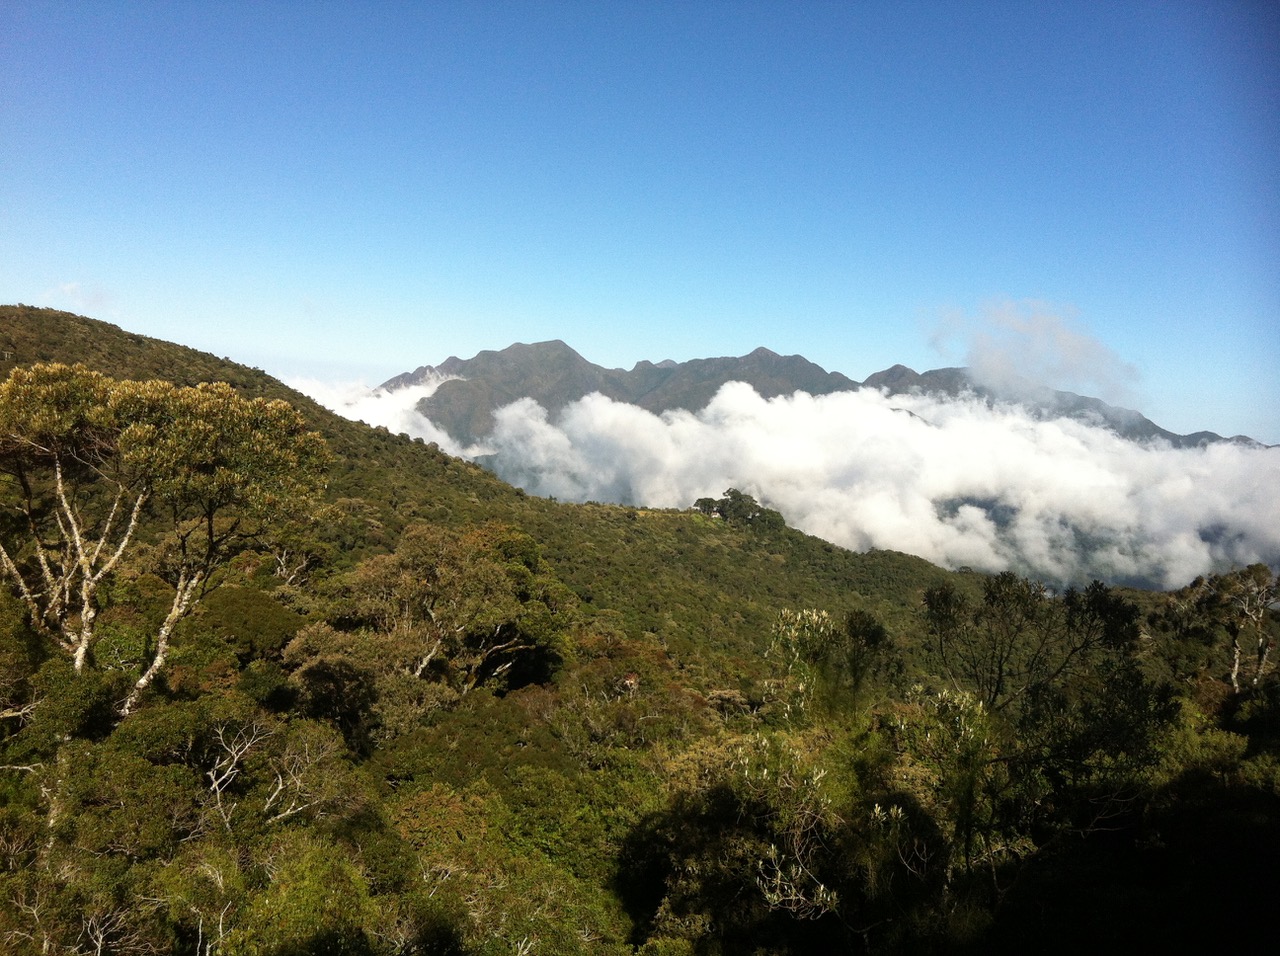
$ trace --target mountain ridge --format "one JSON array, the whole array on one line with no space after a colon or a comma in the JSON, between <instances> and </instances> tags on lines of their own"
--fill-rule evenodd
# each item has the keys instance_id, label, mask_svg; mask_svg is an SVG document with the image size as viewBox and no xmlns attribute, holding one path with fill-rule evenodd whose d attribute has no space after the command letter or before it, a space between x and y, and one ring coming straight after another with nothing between
<instances>
[{"instance_id":1,"label":"mountain ridge","mask_svg":"<svg viewBox=\"0 0 1280 956\"><path fill-rule=\"evenodd\" d=\"M890 396L915 392L947 395L954 398L969 393L990 402L1014 403L1030 409L1042 418L1064 417L1103 425L1122 437L1136 441L1164 440L1176 448L1188 448L1223 442L1265 446L1251 437L1240 435L1225 437L1208 430L1179 434L1161 427L1136 410L1109 404L1100 399L1036 384L1028 380L1012 381L1002 388L982 383L965 367L951 367L935 369L921 373L902 365L896 365L868 377L860 386L884 389Z\"/></svg>"},{"instance_id":2,"label":"mountain ridge","mask_svg":"<svg viewBox=\"0 0 1280 956\"><path fill-rule=\"evenodd\" d=\"M559 339L530 344L518 343L500 351L484 350L468 361L452 356L438 366L423 366L388 380L380 388L390 391L445 377L434 393L418 402L418 410L463 445L471 445L491 432L493 411L520 398L532 398L554 415L570 403L596 391L616 401L632 404L657 414L677 408L697 410L705 406L722 386L731 381L744 381L767 399L799 390L819 395L856 387L856 383L839 373L830 373L799 355L783 356L761 347L744 356L696 359L681 363L640 361L630 370L608 369L590 362Z\"/></svg>"},{"instance_id":3,"label":"mountain ridge","mask_svg":"<svg viewBox=\"0 0 1280 956\"><path fill-rule=\"evenodd\" d=\"M463 446L475 444L492 432L494 411L521 398L532 398L554 417L569 404L595 392L658 414L680 408L695 412L705 407L724 383L744 381L766 399L801 392L816 396L865 388L881 390L891 396L919 392L956 398L969 394L991 403L1002 402L1022 405L1041 418L1064 417L1102 425L1125 439L1142 442L1161 440L1181 449L1223 442L1262 445L1242 434L1228 438L1207 430L1182 435L1159 426L1138 411L1109 404L1099 399L1019 380L1000 387L982 383L965 367L947 367L918 372L900 363L875 373L860 383L837 371L828 371L801 355L782 356L762 346L743 356L694 359L683 362L640 360L629 370L594 365L560 339L529 344L519 342L501 350L483 350L470 360L451 356L438 366L424 365L386 380L379 389L392 391L443 378L433 394L418 401L417 410Z\"/></svg>"}]
</instances>

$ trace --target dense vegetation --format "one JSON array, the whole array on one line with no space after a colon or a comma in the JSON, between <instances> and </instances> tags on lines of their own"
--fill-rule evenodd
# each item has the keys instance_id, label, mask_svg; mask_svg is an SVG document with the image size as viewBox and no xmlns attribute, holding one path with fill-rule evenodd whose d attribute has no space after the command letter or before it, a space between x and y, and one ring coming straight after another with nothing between
<instances>
[{"instance_id":1,"label":"dense vegetation","mask_svg":"<svg viewBox=\"0 0 1280 956\"><path fill-rule=\"evenodd\" d=\"M60 312L0 308L0 540L0 952L233 954L1009 952L1207 946L1262 936L1280 844L1280 683L1274 665L1276 576L1261 565L1207 577L1168 595L1093 584L1059 594L1018 576L951 573L897 552L850 553L785 527L778 516L733 488L684 512L566 504L529 497L430 446L335 417L258 372Z\"/></svg>"}]
</instances>

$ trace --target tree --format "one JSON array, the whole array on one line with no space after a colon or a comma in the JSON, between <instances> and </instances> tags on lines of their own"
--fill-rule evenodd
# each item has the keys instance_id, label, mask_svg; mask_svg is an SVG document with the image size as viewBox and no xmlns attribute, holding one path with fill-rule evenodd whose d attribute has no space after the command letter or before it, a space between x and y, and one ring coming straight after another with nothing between
<instances>
[{"instance_id":1,"label":"tree","mask_svg":"<svg viewBox=\"0 0 1280 956\"><path fill-rule=\"evenodd\" d=\"M1059 599L1050 594L1044 585L1007 571L985 580L981 604L973 604L948 583L929 589L924 597L926 623L934 640L933 649L944 671L960 688L974 692L984 707L996 713L1067 680L1093 663L1097 653L1127 651L1137 639L1138 610L1098 581L1082 591L1070 589Z\"/></svg>"},{"instance_id":2,"label":"tree","mask_svg":"<svg viewBox=\"0 0 1280 956\"><path fill-rule=\"evenodd\" d=\"M0 465L5 475L5 523L0 541L0 565L26 605L33 625L72 655L77 672L84 668L94 635L98 589L105 576L114 569L135 534L148 494L145 483L127 470L117 444L122 430L111 402L111 380L82 367L40 366L15 370L0 388ZM94 508L87 510L82 490L92 487Z\"/></svg>"},{"instance_id":3,"label":"tree","mask_svg":"<svg viewBox=\"0 0 1280 956\"><path fill-rule=\"evenodd\" d=\"M783 719L800 720L813 716L809 712L815 702L825 711L846 710L856 705L867 678L884 662L890 641L887 631L874 615L860 610L847 613L842 623L824 611L811 609L798 611L784 609L777 615L772 630L772 639L765 656L778 662L779 674L767 682L768 697L779 704Z\"/></svg>"},{"instance_id":4,"label":"tree","mask_svg":"<svg viewBox=\"0 0 1280 956\"><path fill-rule=\"evenodd\" d=\"M1136 657L1138 608L1099 582L1054 598L1042 585L1007 572L986 580L981 602L973 603L947 584L926 591L925 612L941 673L954 685L953 697L968 696L991 734L995 756L984 758L1002 764L1001 775L990 777L989 800L1023 832L1068 823L1083 833L1127 811L1155 754L1156 741L1174 715L1170 691L1146 678Z\"/></svg>"},{"instance_id":5,"label":"tree","mask_svg":"<svg viewBox=\"0 0 1280 956\"><path fill-rule=\"evenodd\" d=\"M1280 577L1274 576L1265 564L1254 565L1205 578L1199 576L1187 586L1169 594L1161 611L1151 617L1152 624L1173 637L1173 650L1178 658L1192 658L1178 663L1193 673L1202 668L1218 669L1224 667L1234 695L1243 695L1242 668L1251 692L1257 690L1270 669L1274 638L1273 609L1280 595ZM1246 648L1252 661L1246 668ZM1229 655L1226 661L1222 659L1224 651Z\"/></svg>"},{"instance_id":6,"label":"tree","mask_svg":"<svg viewBox=\"0 0 1280 956\"><path fill-rule=\"evenodd\" d=\"M210 573L242 544L256 538L284 507L294 508L316 491L328 456L323 438L306 430L300 414L284 401L244 400L225 382L183 387L160 381L117 381L80 365L43 364L14 370L0 388L0 500L6 509L0 529L0 567L26 606L33 626L71 657L79 673L91 658L102 589L154 518L156 570L175 588L171 606L156 634L153 650L121 711L127 714L164 666L174 627L194 608L210 584Z\"/></svg>"},{"instance_id":7,"label":"tree","mask_svg":"<svg viewBox=\"0 0 1280 956\"><path fill-rule=\"evenodd\" d=\"M758 531L776 531L785 527L785 521L780 512L762 506L752 497L735 488L728 488L721 499L700 498L695 501L693 508L706 516L718 516L728 523L750 527Z\"/></svg>"},{"instance_id":8,"label":"tree","mask_svg":"<svg viewBox=\"0 0 1280 956\"><path fill-rule=\"evenodd\" d=\"M668 806L640 820L626 841L621 857L623 898L650 944L641 951L779 953L852 951L843 913L849 911L842 890L858 895L856 887L843 882L846 822L839 807L853 798L825 767L820 737L757 733L704 738L665 766ZM806 628L818 619L806 611L792 618ZM687 949L658 949L663 943L672 947L677 939L687 944Z\"/></svg>"},{"instance_id":9,"label":"tree","mask_svg":"<svg viewBox=\"0 0 1280 956\"><path fill-rule=\"evenodd\" d=\"M576 598L550 574L532 537L496 524L459 534L433 525L415 524L406 529L394 554L370 557L344 579L343 608L335 624L364 632L361 651L341 654L347 661L358 661L383 678L397 675L409 681L440 680L461 697L483 683L516 685L549 679L565 630L575 617ZM342 646L341 633L323 634L313 627L294 644L285 659L309 671L312 665L301 662L316 656L322 645Z\"/></svg>"},{"instance_id":10,"label":"tree","mask_svg":"<svg viewBox=\"0 0 1280 956\"><path fill-rule=\"evenodd\" d=\"M1209 585L1218 601L1226 608L1225 627L1231 639L1232 654L1230 679L1234 693L1240 694L1240 672L1242 660L1241 637L1247 634L1254 639L1253 662L1250 686L1256 688L1267 670L1273 642L1265 627L1268 613L1276 602L1280 588L1280 577L1273 577L1268 566L1261 564L1255 564L1237 571L1212 578Z\"/></svg>"}]
</instances>

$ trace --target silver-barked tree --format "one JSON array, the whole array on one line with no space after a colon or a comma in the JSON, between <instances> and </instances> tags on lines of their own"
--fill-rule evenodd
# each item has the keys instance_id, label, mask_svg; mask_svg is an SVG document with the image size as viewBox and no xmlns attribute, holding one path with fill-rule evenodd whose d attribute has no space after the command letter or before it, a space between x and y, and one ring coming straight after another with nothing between
<instances>
[{"instance_id":1,"label":"silver-barked tree","mask_svg":"<svg viewBox=\"0 0 1280 956\"><path fill-rule=\"evenodd\" d=\"M225 382L182 387L164 381L118 381L81 365L43 364L14 370L0 388L0 570L24 602L34 627L70 656L80 672L92 656L102 588L137 541L144 524L161 532L159 573L175 588L171 604L156 634L153 649L121 711L127 714L164 666L174 628L193 609L209 584L209 575L241 543L262 532L274 516L298 506L317 491L328 455L322 437L306 429L300 414L286 402L242 398Z\"/></svg>"}]
</instances>

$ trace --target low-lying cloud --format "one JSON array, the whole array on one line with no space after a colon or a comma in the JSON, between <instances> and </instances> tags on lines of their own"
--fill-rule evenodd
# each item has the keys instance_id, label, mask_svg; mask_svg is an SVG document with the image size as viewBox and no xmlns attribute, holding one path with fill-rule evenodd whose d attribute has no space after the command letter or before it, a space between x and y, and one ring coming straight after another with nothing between
<instances>
[{"instance_id":1,"label":"low-lying cloud","mask_svg":"<svg viewBox=\"0 0 1280 956\"><path fill-rule=\"evenodd\" d=\"M416 410L418 402L432 395L442 383L449 380L449 376L440 376L415 385L390 391L357 382L332 383L310 378L289 378L286 384L343 417L375 426L382 426L398 434L406 434L436 443L450 454L461 455L465 451L441 429Z\"/></svg>"},{"instance_id":2,"label":"low-lying cloud","mask_svg":"<svg viewBox=\"0 0 1280 956\"><path fill-rule=\"evenodd\" d=\"M1112 404L1131 405L1135 401L1134 388L1139 378L1138 369L1073 321L1070 310L1035 301L1007 302L989 304L975 320L957 313L942 322L931 336L934 347L943 355L951 352L951 339L959 339L963 344L963 358L973 380L1005 395L1016 395L1022 390L1043 386L1097 396Z\"/></svg>"},{"instance_id":3,"label":"low-lying cloud","mask_svg":"<svg viewBox=\"0 0 1280 956\"><path fill-rule=\"evenodd\" d=\"M695 499L737 487L782 512L790 525L851 549L883 548L910 552L948 567L969 566L986 571L1012 569L1058 583L1085 582L1093 577L1176 588L1209 571L1257 562L1280 565L1280 450L1221 443L1191 450L1132 443L1101 427L1068 419L1039 420L1019 406L919 395L889 397L868 389L816 397L802 393L765 400L746 384L730 383L700 412L675 411L659 415L594 394L571 404L553 419L530 398L499 409L493 434L484 447L452 450L485 460L498 474L532 493L572 501L606 501L657 507L688 507ZM357 417L451 446L412 406L417 400L405 390L366 399Z\"/></svg>"}]
</instances>

